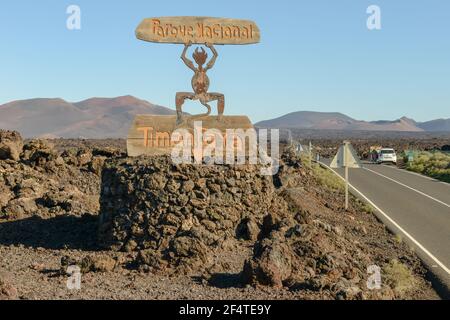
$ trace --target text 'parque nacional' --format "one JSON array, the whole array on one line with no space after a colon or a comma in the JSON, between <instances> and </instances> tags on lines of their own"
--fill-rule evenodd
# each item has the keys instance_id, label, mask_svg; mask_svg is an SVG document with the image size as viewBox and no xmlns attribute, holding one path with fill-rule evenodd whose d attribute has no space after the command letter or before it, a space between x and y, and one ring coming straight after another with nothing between
<instances>
[{"instance_id":1,"label":"text 'parque nacional'","mask_svg":"<svg viewBox=\"0 0 450 320\"><path fill-rule=\"evenodd\" d=\"M254 22L247 20L201 17L161 17L159 18L148 18L143 20L136 30L136 35L138 39L150 42L184 44L188 42L202 44L207 42L214 44L252 44L260 42L260 32L258 27Z\"/></svg>"}]
</instances>

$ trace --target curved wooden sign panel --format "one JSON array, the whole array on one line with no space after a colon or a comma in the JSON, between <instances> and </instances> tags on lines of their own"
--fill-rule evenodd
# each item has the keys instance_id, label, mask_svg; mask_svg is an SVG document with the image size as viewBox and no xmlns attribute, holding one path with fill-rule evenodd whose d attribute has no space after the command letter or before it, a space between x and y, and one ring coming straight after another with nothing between
<instances>
[{"instance_id":1,"label":"curved wooden sign panel","mask_svg":"<svg viewBox=\"0 0 450 320\"><path fill-rule=\"evenodd\" d=\"M260 42L260 32L258 27L253 21L245 20L204 17L161 17L157 18L148 18L143 20L136 30L136 37L141 40L151 42L162 43L185 44L190 41L194 44L201 44L208 43L220 45L237 45L254 44Z\"/></svg>"}]
</instances>

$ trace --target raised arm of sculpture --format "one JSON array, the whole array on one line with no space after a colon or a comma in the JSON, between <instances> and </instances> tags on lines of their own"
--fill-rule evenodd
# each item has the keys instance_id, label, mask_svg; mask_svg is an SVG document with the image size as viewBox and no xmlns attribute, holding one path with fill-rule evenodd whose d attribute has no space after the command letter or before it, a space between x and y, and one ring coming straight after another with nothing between
<instances>
[{"instance_id":1,"label":"raised arm of sculpture","mask_svg":"<svg viewBox=\"0 0 450 320\"><path fill-rule=\"evenodd\" d=\"M213 53L213 58L210 60L205 69L206 71L212 69L214 65L218 56L218 53L214 47L211 43L206 43L206 45Z\"/></svg>"},{"instance_id":2,"label":"raised arm of sculpture","mask_svg":"<svg viewBox=\"0 0 450 320\"><path fill-rule=\"evenodd\" d=\"M187 67L188 67L193 71L194 71L195 73L196 69L192 61L187 58L186 55L188 49L192 44L192 42L190 40L189 43L185 44L185 47L182 53L181 58Z\"/></svg>"}]
</instances>

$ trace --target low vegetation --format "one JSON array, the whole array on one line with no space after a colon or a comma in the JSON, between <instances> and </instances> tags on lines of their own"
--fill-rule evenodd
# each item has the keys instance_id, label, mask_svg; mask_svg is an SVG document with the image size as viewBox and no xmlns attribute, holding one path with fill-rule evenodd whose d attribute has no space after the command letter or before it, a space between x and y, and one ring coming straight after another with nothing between
<instances>
[{"instance_id":1,"label":"low vegetation","mask_svg":"<svg viewBox=\"0 0 450 320\"><path fill-rule=\"evenodd\" d=\"M316 163L311 164L311 169L312 171L314 176L318 182L319 183L332 191L344 192L345 187L344 183L341 178L340 178L334 173L330 170L323 167Z\"/></svg>"},{"instance_id":2,"label":"low vegetation","mask_svg":"<svg viewBox=\"0 0 450 320\"><path fill-rule=\"evenodd\" d=\"M368 213L373 214L375 210L370 204L360 200L357 198L355 198L354 204L356 208L360 211Z\"/></svg>"},{"instance_id":3,"label":"low vegetation","mask_svg":"<svg viewBox=\"0 0 450 320\"><path fill-rule=\"evenodd\" d=\"M345 193L345 184L343 180L336 174L330 170L316 163L309 164L309 156L305 155L301 157L303 165L312 171L314 177L318 183L326 188L331 191ZM352 198L353 204L358 211L363 212L370 213L374 213L374 208L369 204L351 195L349 196Z\"/></svg>"},{"instance_id":4,"label":"low vegetation","mask_svg":"<svg viewBox=\"0 0 450 320\"><path fill-rule=\"evenodd\" d=\"M414 287L416 281L412 273L409 268L397 260L395 259L386 264L383 268L383 278L386 284L388 284L398 295L402 295Z\"/></svg>"},{"instance_id":5,"label":"low vegetation","mask_svg":"<svg viewBox=\"0 0 450 320\"><path fill-rule=\"evenodd\" d=\"M319 165L314 163L311 168L314 176L318 182L320 184L331 191L335 191L345 193L345 185L343 180L330 170L323 167ZM363 212L370 213L370 214L374 213L374 208L369 204L357 198L352 195L350 195L353 205L358 211Z\"/></svg>"},{"instance_id":6,"label":"low vegetation","mask_svg":"<svg viewBox=\"0 0 450 320\"><path fill-rule=\"evenodd\" d=\"M300 159L302 164L306 169L311 171L316 181L322 186L333 192L345 192L345 185L342 179L340 178L334 173L330 170L322 166L315 162L311 161L311 159L307 153L300 153Z\"/></svg>"},{"instance_id":7,"label":"low vegetation","mask_svg":"<svg viewBox=\"0 0 450 320\"><path fill-rule=\"evenodd\" d=\"M408 170L429 176L436 179L446 182L450 182L450 154L442 152L419 152L412 162L407 162L406 166Z\"/></svg>"}]
</instances>

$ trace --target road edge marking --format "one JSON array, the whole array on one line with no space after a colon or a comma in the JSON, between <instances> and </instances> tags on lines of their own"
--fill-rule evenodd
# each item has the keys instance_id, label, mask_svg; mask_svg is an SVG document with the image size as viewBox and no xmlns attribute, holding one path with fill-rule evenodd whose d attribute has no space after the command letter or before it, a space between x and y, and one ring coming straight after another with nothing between
<instances>
[{"instance_id":1,"label":"road edge marking","mask_svg":"<svg viewBox=\"0 0 450 320\"><path fill-rule=\"evenodd\" d=\"M425 193L421 191L411 187L407 185L389 177L370 169L369 169L365 167L363 169L373 173L391 181L398 184L402 186L418 193L447 207L450 208L450 205Z\"/></svg>"},{"instance_id":2,"label":"road edge marking","mask_svg":"<svg viewBox=\"0 0 450 320\"><path fill-rule=\"evenodd\" d=\"M360 191L351 184L349 182L349 186L362 197L372 206L378 211L413 243L449 275L450 275L450 269L446 267L443 263L432 254L421 244L390 217L374 203L366 196ZM340 178L345 181L345 179L334 170L330 167L324 163L320 162L319 163L327 168L336 174Z\"/></svg>"}]
</instances>

